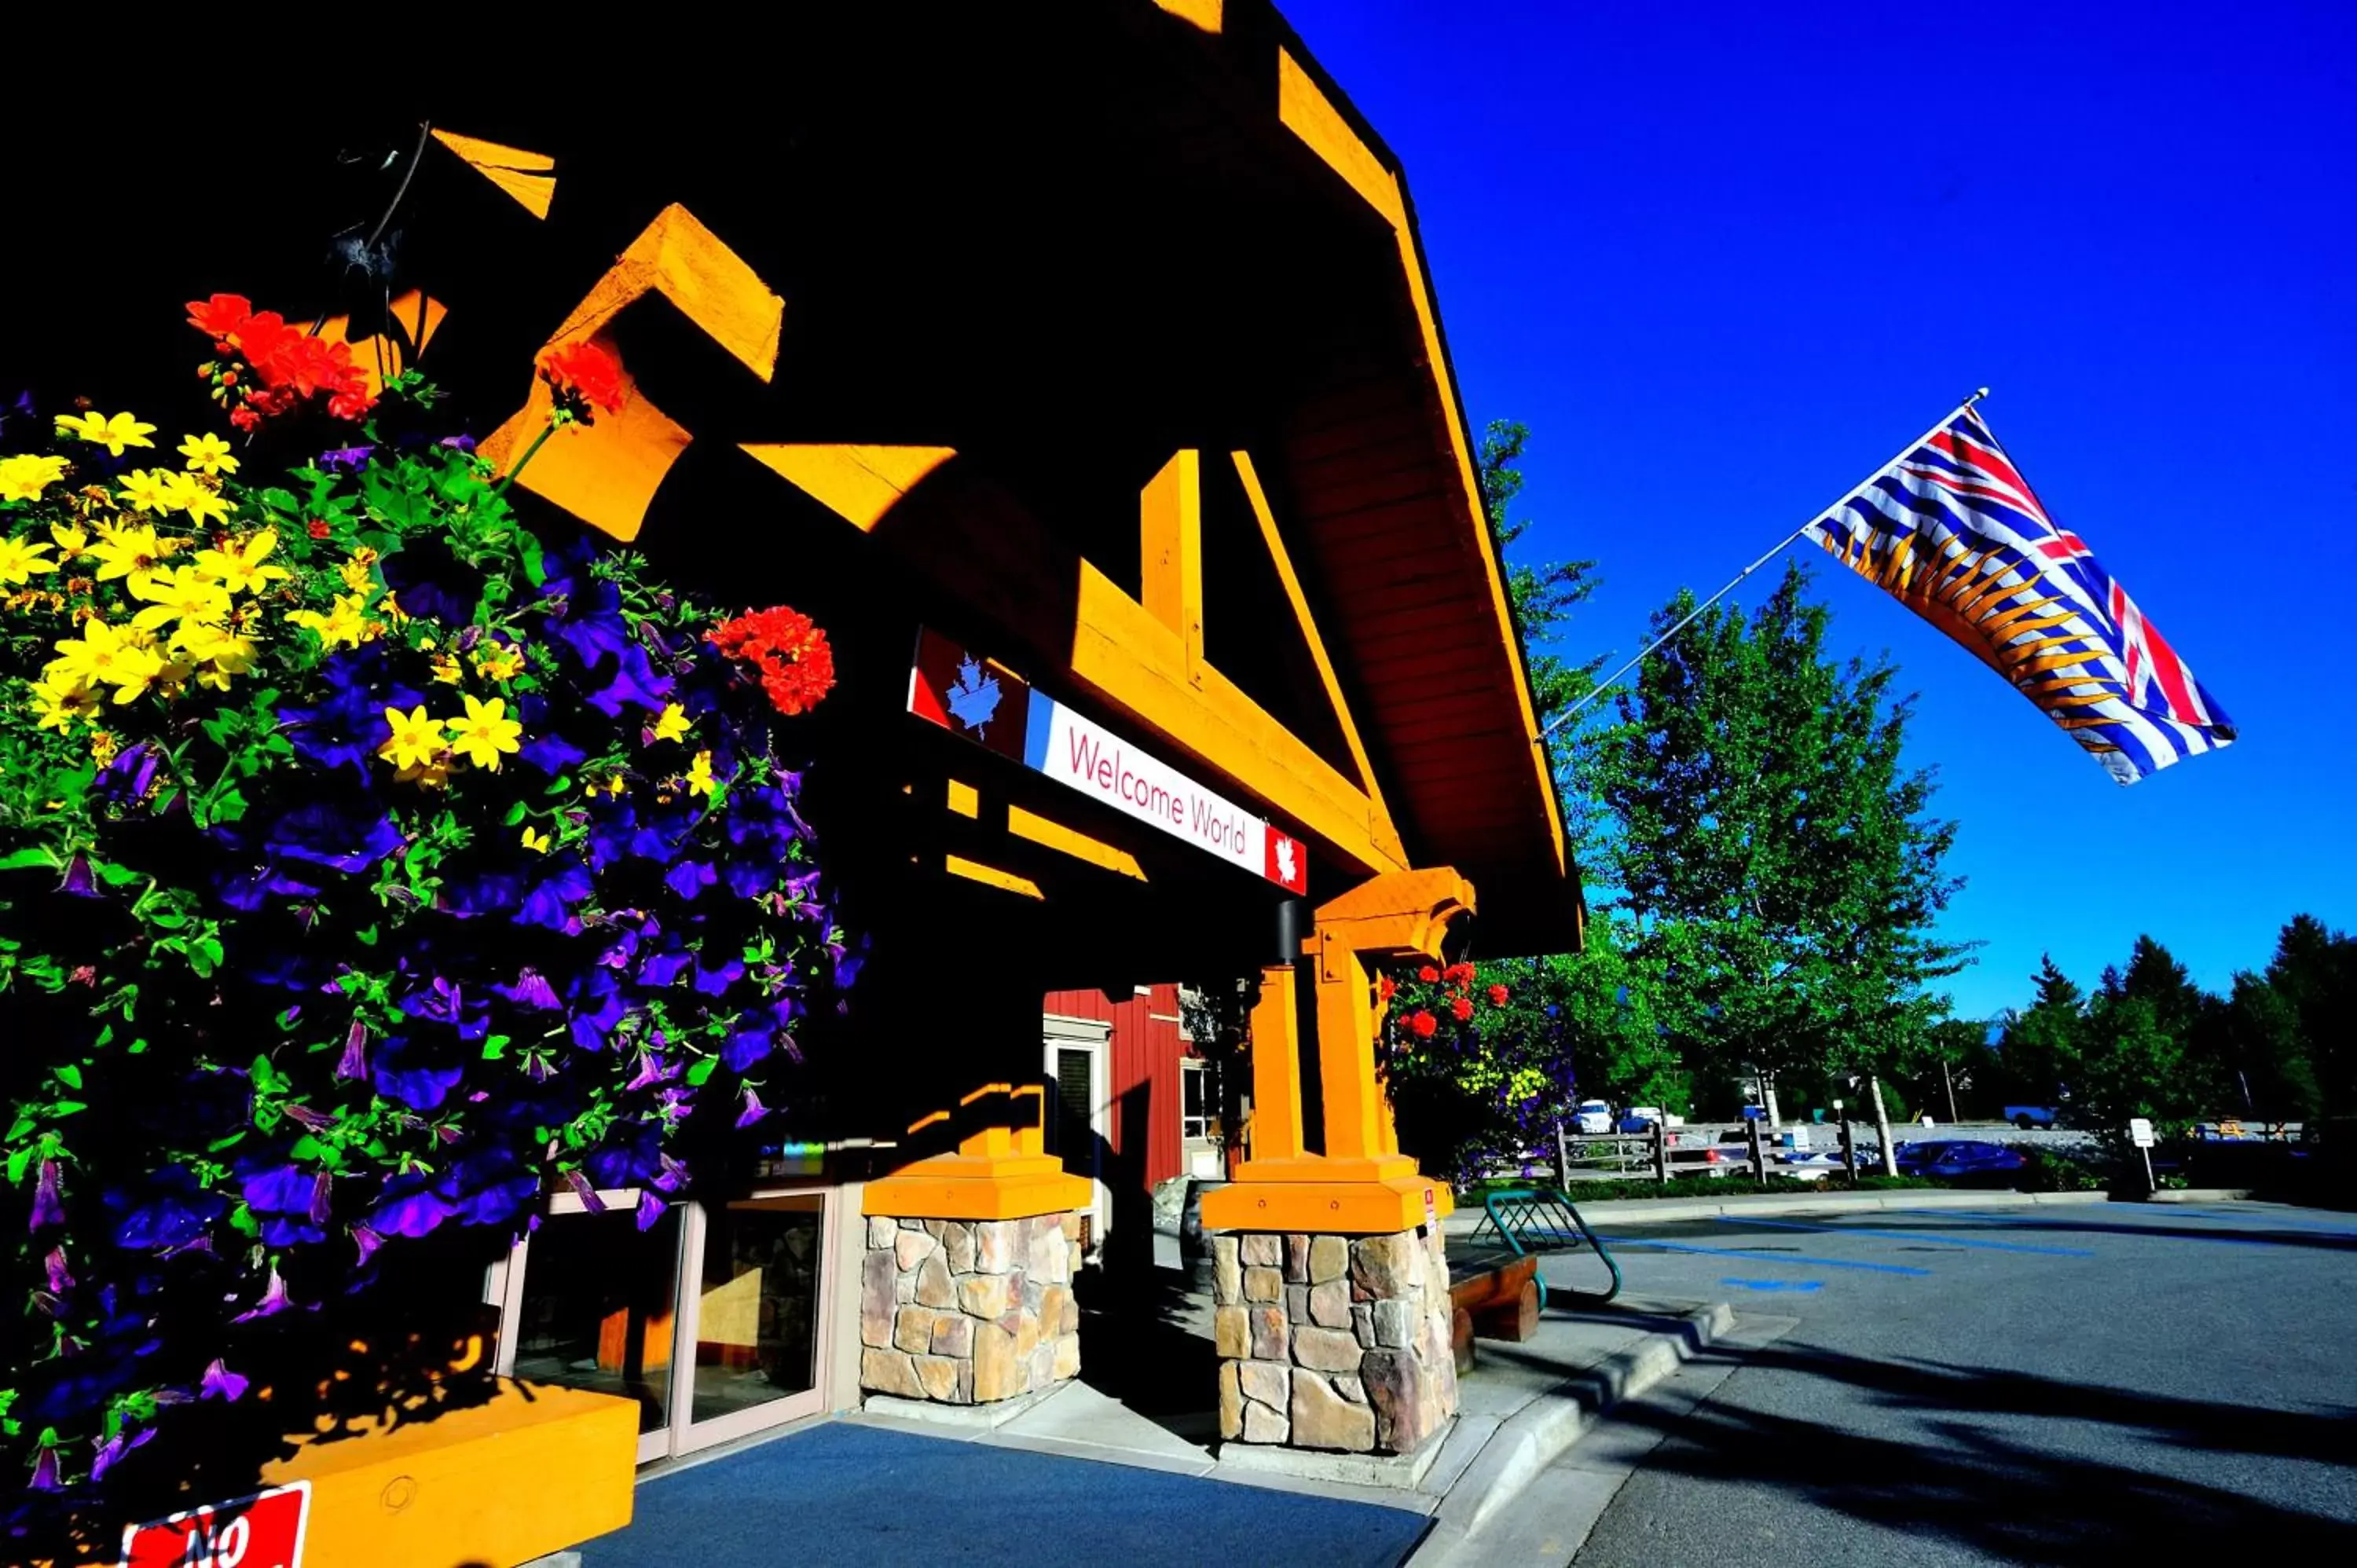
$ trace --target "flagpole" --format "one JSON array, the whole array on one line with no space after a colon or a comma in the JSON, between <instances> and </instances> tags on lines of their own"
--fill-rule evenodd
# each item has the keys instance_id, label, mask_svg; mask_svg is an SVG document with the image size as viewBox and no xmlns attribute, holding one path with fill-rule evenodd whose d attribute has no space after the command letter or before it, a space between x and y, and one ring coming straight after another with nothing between
<instances>
[{"instance_id":1,"label":"flagpole","mask_svg":"<svg viewBox=\"0 0 2357 1568\"><path fill-rule=\"evenodd\" d=\"M1650 655L1674 639L1683 629L1801 537L1823 516L1821 512L1798 527L1626 662L1598 682L1589 693L1542 728L1534 744L1544 745L1547 738ZM1975 390L1937 423L1870 473L1867 483L1893 467L1942 431L1954 418L1989 394L1987 386Z\"/></svg>"}]
</instances>

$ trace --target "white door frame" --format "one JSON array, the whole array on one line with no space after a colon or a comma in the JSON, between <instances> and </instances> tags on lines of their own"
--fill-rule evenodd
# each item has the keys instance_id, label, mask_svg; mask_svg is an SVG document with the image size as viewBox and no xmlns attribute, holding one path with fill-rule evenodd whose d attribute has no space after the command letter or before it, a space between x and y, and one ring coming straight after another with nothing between
<instances>
[{"instance_id":1,"label":"white door frame","mask_svg":"<svg viewBox=\"0 0 2357 1568\"><path fill-rule=\"evenodd\" d=\"M1043 1017L1043 1068L1052 1093L1059 1083L1058 1051L1074 1049L1086 1050L1092 1060L1090 1130L1108 1148L1113 1128L1110 1038L1113 1027L1112 1022L1047 1013ZM1087 1165L1074 1168L1066 1151L1067 1171L1087 1176L1092 1184L1093 1233L1100 1244L1112 1219L1112 1193L1103 1166L1092 1149Z\"/></svg>"},{"instance_id":2,"label":"white door frame","mask_svg":"<svg viewBox=\"0 0 2357 1568\"><path fill-rule=\"evenodd\" d=\"M817 1195L822 1198L817 1321L814 1325L813 1389L696 1424L693 1420L693 1380L700 1314L703 1251L709 1226L703 1204L679 1202L678 1251L675 1256L672 1354L666 1392L665 1425L638 1436L637 1461L640 1465L684 1454L825 1410L831 1391L829 1349L835 1325L836 1229L844 1209L839 1187L811 1184L793 1186L772 1183L755 1187L748 1199ZM521 1321L531 1237L528 1232L488 1268L484 1300L500 1310L500 1321L492 1369L500 1377L513 1378L517 1349L515 1327ZM597 1196L608 1210L628 1211L638 1206L640 1188L600 1189ZM581 1197L568 1190L553 1195L547 1207L550 1217L589 1212Z\"/></svg>"}]
</instances>

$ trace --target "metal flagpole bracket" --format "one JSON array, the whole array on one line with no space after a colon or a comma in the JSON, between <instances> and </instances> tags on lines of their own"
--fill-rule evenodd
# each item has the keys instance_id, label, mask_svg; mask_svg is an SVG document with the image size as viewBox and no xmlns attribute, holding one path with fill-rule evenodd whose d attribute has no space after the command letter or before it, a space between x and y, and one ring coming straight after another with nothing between
<instances>
[{"instance_id":1,"label":"metal flagpole bracket","mask_svg":"<svg viewBox=\"0 0 2357 1568\"><path fill-rule=\"evenodd\" d=\"M1585 696L1543 727L1533 743L1543 746L1551 736L1611 687L1614 682L1674 638L1702 614L1796 541L1822 516L1822 512L1799 526L1641 651L1603 679ZM1941 420L1870 473L1867 482L1901 461L1941 431L1960 413L1991 393L1985 385L1971 392Z\"/></svg>"}]
</instances>

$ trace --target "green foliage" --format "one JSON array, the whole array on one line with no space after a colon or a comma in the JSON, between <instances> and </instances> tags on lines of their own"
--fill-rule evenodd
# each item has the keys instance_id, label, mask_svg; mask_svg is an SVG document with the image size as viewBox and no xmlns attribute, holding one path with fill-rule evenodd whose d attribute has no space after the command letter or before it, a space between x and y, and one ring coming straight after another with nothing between
<instances>
[{"instance_id":1,"label":"green foliage","mask_svg":"<svg viewBox=\"0 0 2357 1568\"><path fill-rule=\"evenodd\" d=\"M1753 1070L1886 1071L1906 1060L1946 1007L1931 985L1962 969L1967 949L1935 938L1931 925L1961 883L1942 869L1954 827L1927 815L1932 781L1900 766L1910 701L1892 693L1897 671L1888 663L1836 662L1824 652L1828 613L1804 597L1805 574L1792 567L1753 618L1732 607L1712 608L1641 666L1635 689L1617 695L1618 723L1599 739L1593 772L1599 798L1619 829L1605 861L1633 959L1662 977L1657 1013L1687 1068L1727 1078ZM1659 629L1687 615L1695 599L1684 592L1654 617Z\"/></svg>"}]
</instances>

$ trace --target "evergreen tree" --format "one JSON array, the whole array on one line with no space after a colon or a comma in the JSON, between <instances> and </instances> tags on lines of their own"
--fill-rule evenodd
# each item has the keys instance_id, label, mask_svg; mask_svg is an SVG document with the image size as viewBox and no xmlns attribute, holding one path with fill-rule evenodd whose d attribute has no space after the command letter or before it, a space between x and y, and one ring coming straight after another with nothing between
<instances>
[{"instance_id":1,"label":"evergreen tree","mask_svg":"<svg viewBox=\"0 0 2357 1568\"><path fill-rule=\"evenodd\" d=\"M2298 1034L2318 1092L2319 1112L2328 1117L2357 1117L2357 939L2328 928L2311 915L2298 914L2283 928L2265 979L2298 1019Z\"/></svg>"},{"instance_id":2,"label":"evergreen tree","mask_svg":"<svg viewBox=\"0 0 2357 1568\"><path fill-rule=\"evenodd\" d=\"M2050 955L2041 955L2040 970L2032 979L2036 995L2030 1007L2012 1014L2007 1021L1999 1048L2000 1058L2017 1092L2027 1097L2029 1102L2050 1105L2066 1097L2084 1042L2086 994L2056 965Z\"/></svg>"}]
</instances>

